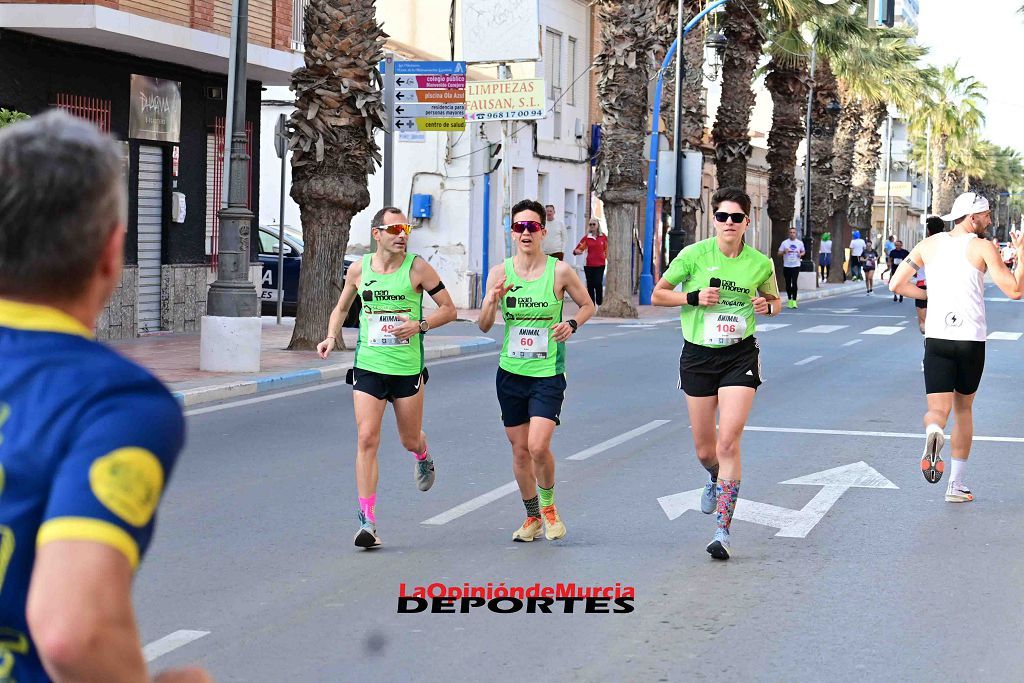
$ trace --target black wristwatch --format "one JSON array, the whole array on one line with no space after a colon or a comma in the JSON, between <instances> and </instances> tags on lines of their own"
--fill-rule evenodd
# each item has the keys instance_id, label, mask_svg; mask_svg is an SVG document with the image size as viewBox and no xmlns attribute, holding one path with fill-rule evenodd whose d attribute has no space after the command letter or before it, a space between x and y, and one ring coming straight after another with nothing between
<instances>
[{"instance_id":1,"label":"black wristwatch","mask_svg":"<svg viewBox=\"0 0 1024 683\"><path fill-rule=\"evenodd\" d=\"M566 321L570 326L572 329L572 333L574 334L577 332L578 328L578 322L571 318Z\"/></svg>"},{"instance_id":2,"label":"black wristwatch","mask_svg":"<svg viewBox=\"0 0 1024 683\"><path fill-rule=\"evenodd\" d=\"M428 322L425 318L424 319L419 320L419 324L420 334L426 334L430 327Z\"/></svg>"}]
</instances>

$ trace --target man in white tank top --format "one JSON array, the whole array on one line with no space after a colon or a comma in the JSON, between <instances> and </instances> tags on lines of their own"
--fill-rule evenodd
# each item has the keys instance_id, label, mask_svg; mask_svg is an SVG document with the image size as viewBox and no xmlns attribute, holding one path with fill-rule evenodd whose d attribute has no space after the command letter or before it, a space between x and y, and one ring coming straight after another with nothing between
<instances>
[{"instance_id":1,"label":"man in white tank top","mask_svg":"<svg viewBox=\"0 0 1024 683\"><path fill-rule=\"evenodd\" d=\"M980 382L984 365L987 330L984 299L984 276L987 271L997 286L1011 299L1020 300L1024 294L1024 267L1013 273L1005 266L996 248L983 236L991 221L988 200L979 194L968 192L957 197L950 213L941 218L955 223L953 230L928 237L916 246L892 277L889 288L894 292L912 299L928 299L928 314L925 321L925 347L924 368L928 410L925 415L926 443L920 466L927 481L937 483L945 470L939 453L945 441L944 429L952 410L956 417L952 435L952 470L945 497L947 502L969 502L974 498L963 479L973 439L973 401ZM927 291L910 281L922 266L928 270ZM1024 239L1019 232L1010 236L1019 261L1024 254Z\"/></svg>"}]
</instances>

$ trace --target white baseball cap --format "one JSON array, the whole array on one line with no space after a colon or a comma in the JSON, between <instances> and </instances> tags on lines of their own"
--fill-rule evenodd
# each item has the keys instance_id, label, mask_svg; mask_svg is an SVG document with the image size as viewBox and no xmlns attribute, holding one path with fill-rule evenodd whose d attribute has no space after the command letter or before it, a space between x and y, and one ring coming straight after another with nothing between
<instances>
[{"instance_id":1,"label":"white baseball cap","mask_svg":"<svg viewBox=\"0 0 1024 683\"><path fill-rule=\"evenodd\" d=\"M977 193L971 192L967 192L958 196L954 202L951 210L949 214L941 216L942 220L947 221L956 221L968 215L985 212L989 210L989 202L985 197Z\"/></svg>"}]
</instances>

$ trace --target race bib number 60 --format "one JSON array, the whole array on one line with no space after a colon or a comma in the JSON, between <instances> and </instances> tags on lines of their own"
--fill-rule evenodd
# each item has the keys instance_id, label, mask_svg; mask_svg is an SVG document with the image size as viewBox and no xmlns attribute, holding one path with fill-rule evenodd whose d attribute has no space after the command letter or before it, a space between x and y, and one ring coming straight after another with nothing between
<instances>
[{"instance_id":1,"label":"race bib number 60","mask_svg":"<svg viewBox=\"0 0 1024 683\"><path fill-rule=\"evenodd\" d=\"M507 354L509 358L524 359L547 359L550 328L511 327L509 331L509 338Z\"/></svg>"},{"instance_id":2,"label":"race bib number 60","mask_svg":"<svg viewBox=\"0 0 1024 683\"><path fill-rule=\"evenodd\" d=\"M722 346L734 344L742 340L745 335L747 325L745 316L729 313L706 313L704 319L704 345Z\"/></svg>"},{"instance_id":3,"label":"race bib number 60","mask_svg":"<svg viewBox=\"0 0 1024 683\"><path fill-rule=\"evenodd\" d=\"M394 330L401 326L403 322L398 314L372 314L367 316L368 322L368 342L370 346L386 346L409 345L410 339L400 340L393 334Z\"/></svg>"}]
</instances>

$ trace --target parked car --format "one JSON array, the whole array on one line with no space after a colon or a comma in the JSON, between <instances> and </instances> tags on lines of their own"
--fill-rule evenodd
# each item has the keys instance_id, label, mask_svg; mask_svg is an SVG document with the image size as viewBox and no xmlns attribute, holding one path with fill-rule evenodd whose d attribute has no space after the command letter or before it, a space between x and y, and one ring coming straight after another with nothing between
<instances>
[{"instance_id":1,"label":"parked car","mask_svg":"<svg viewBox=\"0 0 1024 683\"><path fill-rule=\"evenodd\" d=\"M260 226L258 231L259 241L259 257L262 267L262 282L261 311L263 315L276 315L277 307L277 283L279 242L277 226ZM300 233L285 226L283 269L283 314L288 315L295 315L297 310L299 277L304 244ZM344 327L358 327L358 319L359 307L355 301L351 307L344 323ZM343 269L343 278L347 273L349 266L360 259L361 256L346 254Z\"/></svg>"}]
</instances>

